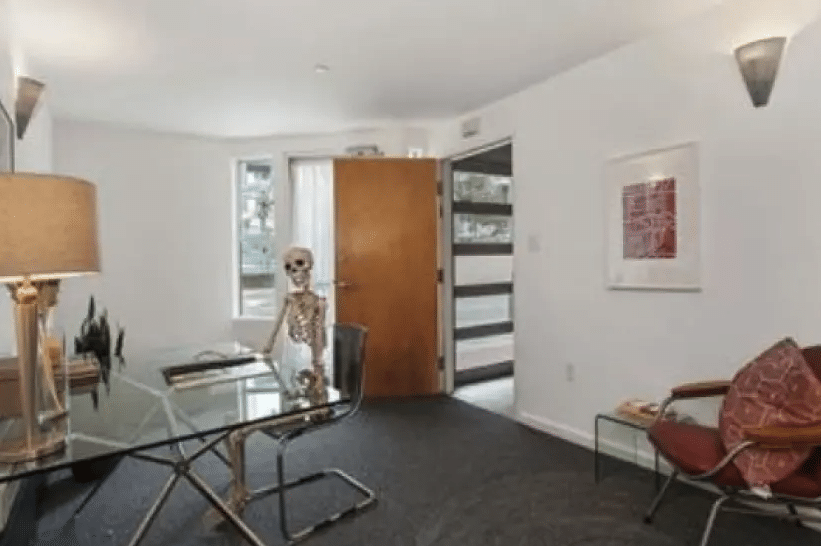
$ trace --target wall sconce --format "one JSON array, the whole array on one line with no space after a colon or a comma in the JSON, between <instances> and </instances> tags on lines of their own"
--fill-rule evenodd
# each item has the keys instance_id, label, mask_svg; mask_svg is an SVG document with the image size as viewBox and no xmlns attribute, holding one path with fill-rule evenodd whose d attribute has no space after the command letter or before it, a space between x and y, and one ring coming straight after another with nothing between
<instances>
[{"instance_id":1,"label":"wall sconce","mask_svg":"<svg viewBox=\"0 0 821 546\"><path fill-rule=\"evenodd\" d=\"M17 96L15 108L15 124L17 132L17 138L22 139L24 135L45 86L43 83L28 77L18 77L17 84Z\"/></svg>"},{"instance_id":2,"label":"wall sconce","mask_svg":"<svg viewBox=\"0 0 821 546\"><path fill-rule=\"evenodd\" d=\"M735 56L753 103L756 108L767 105L771 94L782 56L786 41L786 37L773 37L752 42L739 47L735 51Z\"/></svg>"}]
</instances>

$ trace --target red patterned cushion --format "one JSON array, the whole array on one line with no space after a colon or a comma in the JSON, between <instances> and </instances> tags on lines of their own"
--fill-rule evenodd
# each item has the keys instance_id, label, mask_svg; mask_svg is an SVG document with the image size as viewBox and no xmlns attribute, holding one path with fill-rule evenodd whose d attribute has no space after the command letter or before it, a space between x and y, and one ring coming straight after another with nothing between
<instances>
[{"instance_id":1,"label":"red patterned cushion","mask_svg":"<svg viewBox=\"0 0 821 546\"><path fill-rule=\"evenodd\" d=\"M786 338L765 351L737 373L725 398L719 420L719 428L722 440L727 450L731 450L744 441L743 429L764 426L797 426L821 422L821 383L805 360L796 342L790 338ZM795 472L809 457L813 448L787 449L773 449L751 448L744 451L735 459L735 463L747 483L752 486L768 485L781 480Z\"/></svg>"}]
</instances>

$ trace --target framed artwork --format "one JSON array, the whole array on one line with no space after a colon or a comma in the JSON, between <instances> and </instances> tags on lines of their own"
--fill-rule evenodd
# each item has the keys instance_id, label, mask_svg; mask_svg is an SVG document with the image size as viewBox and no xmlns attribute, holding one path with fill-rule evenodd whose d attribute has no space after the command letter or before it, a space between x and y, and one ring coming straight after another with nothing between
<instances>
[{"instance_id":1,"label":"framed artwork","mask_svg":"<svg viewBox=\"0 0 821 546\"><path fill-rule=\"evenodd\" d=\"M700 291L700 192L698 174L698 152L696 143L689 143L678 146L615 159L608 162L605 181L606 267L606 284L609 289Z\"/></svg>"},{"instance_id":2,"label":"framed artwork","mask_svg":"<svg viewBox=\"0 0 821 546\"><path fill-rule=\"evenodd\" d=\"M0 172L14 172L14 151L15 139L14 124L8 111L0 100Z\"/></svg>"}]
</instances>

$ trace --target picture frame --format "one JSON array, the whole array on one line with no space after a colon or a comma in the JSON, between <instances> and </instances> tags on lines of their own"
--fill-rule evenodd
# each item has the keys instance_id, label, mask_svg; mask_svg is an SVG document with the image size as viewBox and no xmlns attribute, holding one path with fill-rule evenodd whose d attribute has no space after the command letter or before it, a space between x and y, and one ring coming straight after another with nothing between
<instances>
[{"instance_id":1,"label":"picture frame","mask_svg":"<svg viewBox=\"0 0 821 546\"><path fill-rule=\"evenodd\" d=\"M700 195L698 145L692 142L609 160L606 167L604 195L606 235L606 287L612 290L701 291Z\"/></svg>"},{"instance_id":2,"label":"picture frame","mask_svg":"<svg viewBox=\"0 0 821 546\"><path fill-rule=\"evenodd\" d=\"M15 129L13 120L9 112L0 100L0 172L15 172Z\"/></svg>"}]
</instances>

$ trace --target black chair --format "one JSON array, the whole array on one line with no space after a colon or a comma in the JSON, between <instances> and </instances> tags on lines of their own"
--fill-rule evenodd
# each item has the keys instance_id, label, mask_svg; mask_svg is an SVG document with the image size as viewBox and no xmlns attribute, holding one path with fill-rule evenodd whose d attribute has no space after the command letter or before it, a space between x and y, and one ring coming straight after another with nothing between
<instances>
[{"instance_id":1,"label":"black chair","mask_svg":"<svg viewBox=\"0 0 821 546\"><path fill-rule=\"evenodd\" d=\"M332 409L318 421L305 423L286 430L268 429L262 431L277 442L277 484L251 492L249 502L278 492L279 499L280 526L283 536L291 545L341 520L354 515L373 505L377 499L373 491L348 474L336 468L325 469L286 483L284 479L284 456L290 442L303 435L337 423L357 412L362 402L364 373L363 366L367 329L361 325L351 324L338 324L334 326L333 343L333 386L338 389L343 397L350 397L351 403L345 407ZM286 492L290 489L329 477L337 477L361 493L365 497L360 502L315 524L294 532L289 531L286 504Z\"/></svg>"}]
</instances>

